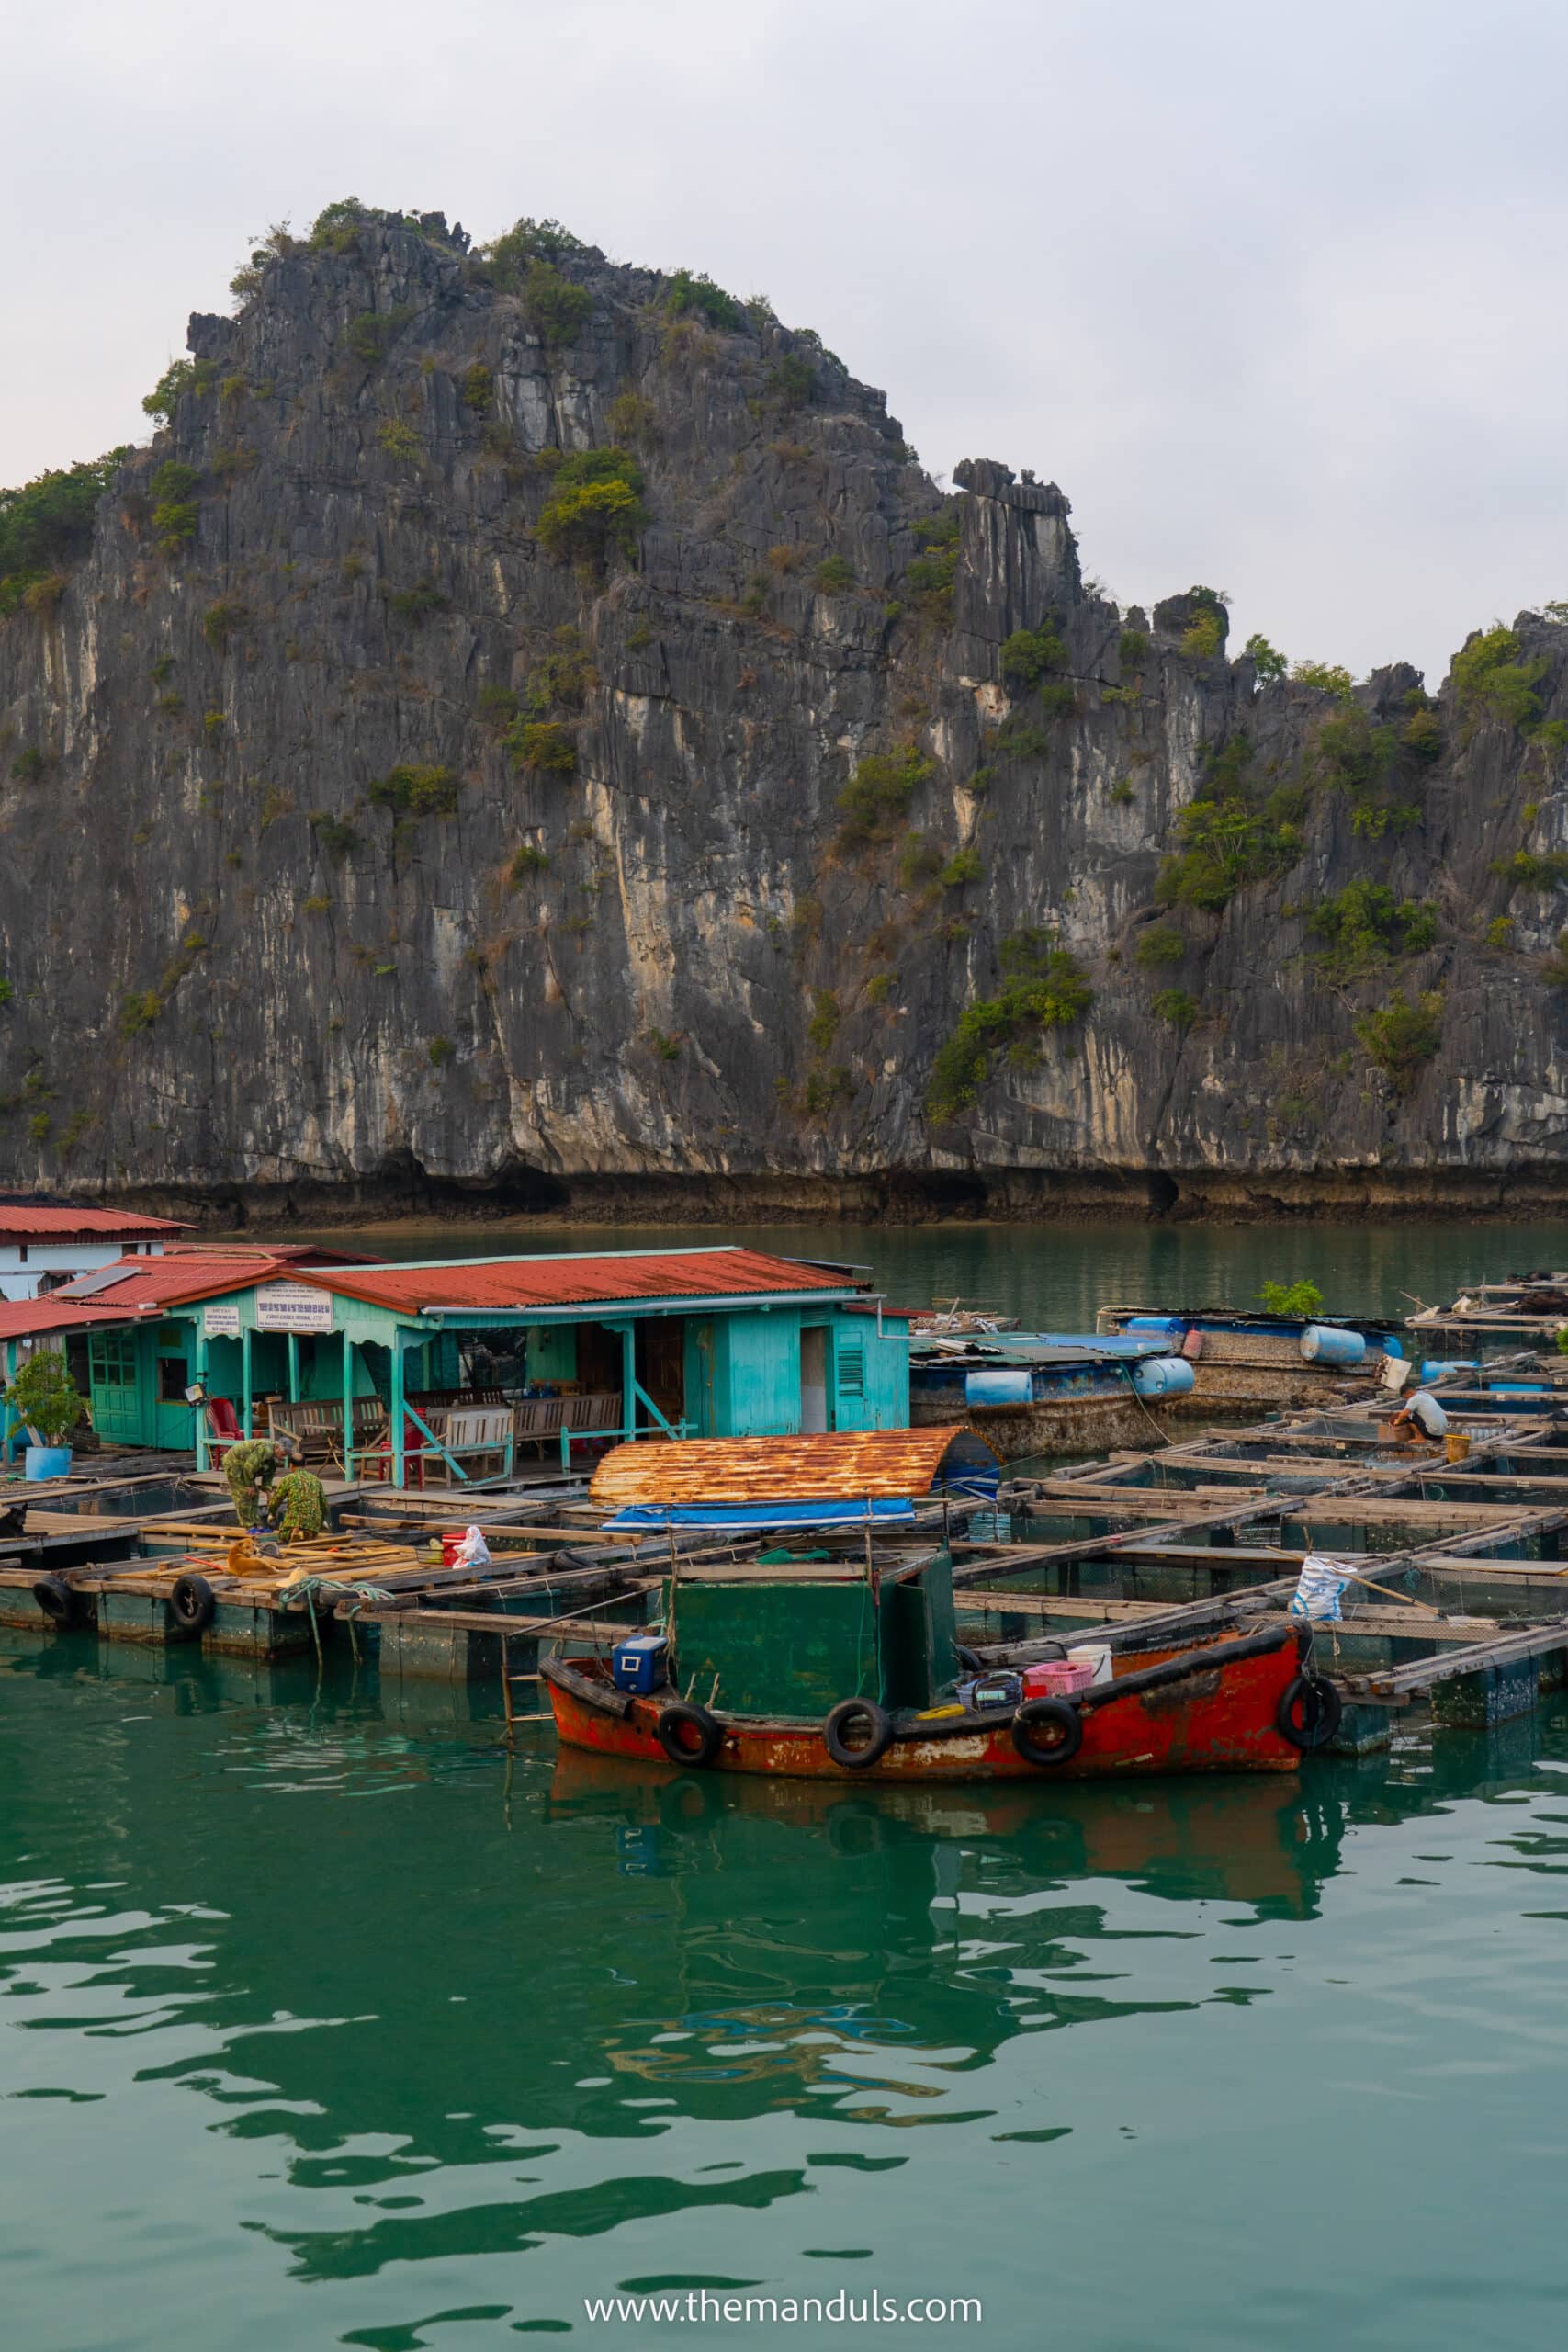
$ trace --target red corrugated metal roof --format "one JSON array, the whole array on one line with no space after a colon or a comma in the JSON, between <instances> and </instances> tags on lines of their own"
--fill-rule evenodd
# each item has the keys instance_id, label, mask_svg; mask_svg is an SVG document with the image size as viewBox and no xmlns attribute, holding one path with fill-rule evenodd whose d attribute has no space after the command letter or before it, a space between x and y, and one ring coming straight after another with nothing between
<instances>
[{"instance_id":1,"label":"red corrugated metal roof","mask_svg":"<svg viewBox=\"0 0 1568 2352\"><path fill-rule=\"evenodd\" d=\"M380 1265L341 1274L330 1269L314 1269L299 1278L321 1282L333 1290L391 1310L412 1313L427 1307L485 1310L716 1296L770 1295L792 1292L818 1293L849 1289L811 1268L746 1249L721 1248L685 1251L481 1260L434 1265Z\"/></svg>"},{"instance_id":2,"label":"red corrugated metal roof","mask_svg":"<svg viewBox=\"0 0 1568 2352\"><path fill-rule=\"evenodd\" d=\"M589 1491L594 1503L611 1508L737 1504L798 1500L919 1498L930 1493L951 1447L962 1438L965 1453L994 1455L994 1449L962 1424L891 1430L718 1440L641 1441L621 1444L607 1453L595 1470Z\"/></svg>"},{"instance_id":3,"label":"red corrugated metal roof","mask_svg":"<svg viewBox=\"0 0 1568 2352\"><path fill-rule=\"evenodd\" d=\"M73 1303L61 1301L56 1294L46 1297L19 1301L0 1301L0 1340L134 1319L133 1310L124 1307L96 1307L86 1302Z\"/></svg>"},{"instance_id":4,"label":"red corrugated metal roof","mask_svg":"<svg viewBox=\"0 0 1568 2352\"><path fill-rule=\"evenodd\" d=\"M215 1252L181 1252L149 1258L133 1258L76 1278L55 1295L140 1309L158 1308L212 1296L298 1272L291 1261L251 1252L224 1257Z\"/></svg>"},{"instance_id":5,"label":"red corrugated metal roof","mask_svg":"<svg viewBox=\"0 0 1568 2352\"><path fill-rule=\"evenodd\" d=\"M85 1207L19 1204L0 1201L0 1236L76 1238L102 1240L141 1240L174 1236L191 1229L186 1224L117 1211Z\"/></svg>"}]
</instances>

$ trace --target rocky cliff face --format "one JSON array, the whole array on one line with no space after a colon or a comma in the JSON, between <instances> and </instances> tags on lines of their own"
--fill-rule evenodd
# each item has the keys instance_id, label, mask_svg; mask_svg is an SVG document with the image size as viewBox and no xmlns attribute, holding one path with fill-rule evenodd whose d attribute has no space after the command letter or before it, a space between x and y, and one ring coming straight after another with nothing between
<instances>
[{"instance_id":1,"label":"rocky cliff face","mask_svg":"<svg viewBox=\"0 0 1568 2352\"><path fill-rule=\"evenodd\" d=\"M513 237L487 263L440 223L340 212L312 243L265 254L235 318L197 317L164 429L115 473L82 554L31 581L0 636L0 1184L254 1216L455 1206L704 1213L1253 1206L1568 1200L1567 1000L1551 982L1568 848L1566 628L1539 615L1472 643L1437 697L1399 668L1345 695L1345 681L1276 678L1268 653L1227 659L1223 606L1202 592L1123 615L1083 581L1062 493L978 460L941 494L874 392L817 343L694 282L621 267L547 233Z\"/></svg>"}]
</instances>

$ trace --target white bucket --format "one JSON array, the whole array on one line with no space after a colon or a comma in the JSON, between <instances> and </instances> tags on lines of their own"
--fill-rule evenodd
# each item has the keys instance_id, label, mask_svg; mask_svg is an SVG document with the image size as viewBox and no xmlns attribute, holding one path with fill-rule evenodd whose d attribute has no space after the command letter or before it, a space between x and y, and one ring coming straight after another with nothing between
<instances>
[{"instance_id":1,"label":"white bucket","mask_svg":"<svg viewBox=\"0 0 1568 2352\"><path fill-rule=\"evenodd\" d=\"M1068 1665L1089 1667L1092 1670L1092 1680L1097 1683L1111 1679L1111 1654L1109 1645L1104 1643L1089 1643L1070 1647L1066 1655Z\"/></svg>"}]
</instances>

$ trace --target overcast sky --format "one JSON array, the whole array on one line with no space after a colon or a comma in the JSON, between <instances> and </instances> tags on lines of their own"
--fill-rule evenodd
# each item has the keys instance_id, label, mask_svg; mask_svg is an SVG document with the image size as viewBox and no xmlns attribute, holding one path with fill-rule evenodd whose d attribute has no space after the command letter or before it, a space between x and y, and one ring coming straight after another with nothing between
<instances>
[{"instance_id":1,"label":"overcast sky","mask_svg":"<svg viewBox=\"0 0 1568 2352\"><path fill-rule=\"evenodd\" d=\"M333 197L446 211L483 239L525 213L557 217L619 260L705 269L739 295L766 291L787 323L815 326L858 376L879 385L932 470L986 455L1058 481L1072 502L1085 567L1125 605L1204 582L1231 593L1237 639L1258 628L1287 652L1368 668L1403 656L1438 677L1469 628L1568 592L1565 464L1568 8L1562 0L1341 0L1190 6L1124 0L271 0L265 9L214 9L209 0L11 0L6 11L4 370L0 370L0 482L13 483L146 432L139 400L184 343L187 311L229 307L228 280L254 235L281 218L301 229Z\"/></svg>"}]
</instances>

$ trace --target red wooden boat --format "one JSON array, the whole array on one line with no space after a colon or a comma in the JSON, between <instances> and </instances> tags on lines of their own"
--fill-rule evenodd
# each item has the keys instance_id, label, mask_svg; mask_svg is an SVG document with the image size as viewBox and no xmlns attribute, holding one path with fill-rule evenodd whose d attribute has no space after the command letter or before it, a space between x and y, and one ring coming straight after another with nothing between
<instances>
[{"instance_id":1,"label":"red wooden boat","mask_svg":"<svg viewBox=\"0 0 1568 2352\"><path fill-rule=\"evenodd\" d=\"M541 1668L559 1736L568 1746L632 1761L811 1779L891 1781L1113 1777L1208 1771L1292 1771L1305 1750L1331 1736L1338 1704L1332 1687L1303 1669L1293 1628L1277 1625L1258 1634L1226 1633L1176 1648L1119 1651L1111 1678L1068 1696L1031 1699L1015 1708L976 1710L885 1709L865 1698L841 1701L823 1717L729 1712L682 1698L672 1685L640 1697L616 1689L607 1659L547 1657Z\"/></svg>"}]
</instances>

